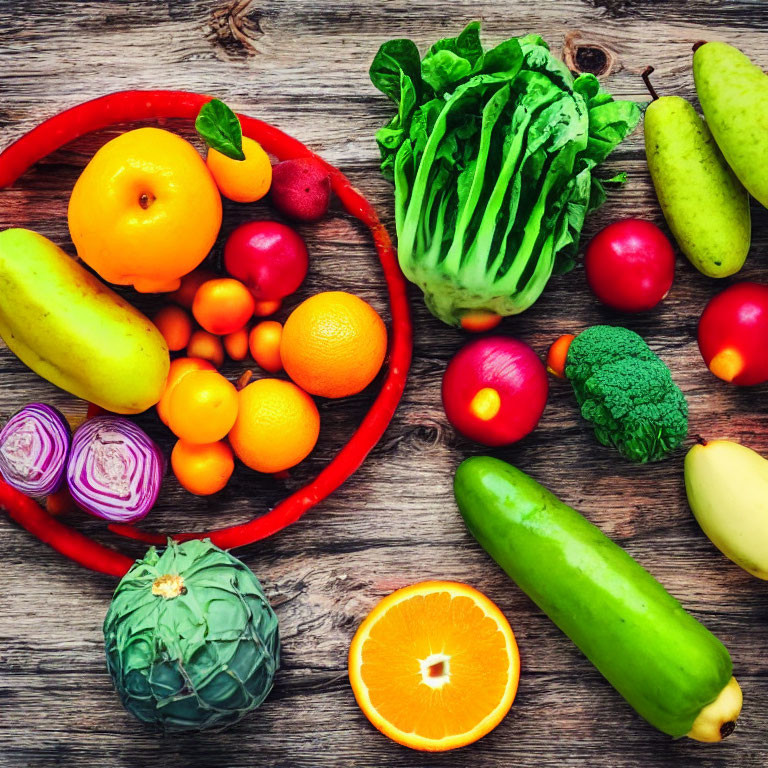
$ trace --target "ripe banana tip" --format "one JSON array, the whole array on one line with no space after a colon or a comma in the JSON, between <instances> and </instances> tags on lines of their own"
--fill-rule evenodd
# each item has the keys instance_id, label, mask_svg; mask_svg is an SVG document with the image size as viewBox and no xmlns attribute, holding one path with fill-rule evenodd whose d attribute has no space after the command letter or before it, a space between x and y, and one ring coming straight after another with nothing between
<instances>
[{"instance_id":1,"label":"ripe banana tip","mask_svg":"<svg viewBox=\"0 0 768 768\"><path fill-rule=\"evenodd\" d=\"M687 736L698 741L710 743L720 741L730 735L736 727L736 721L741 711L743 699L740 687L735 678L731 677L729 681L714 701L701 710Z\"/></svg>"}]
</instances>

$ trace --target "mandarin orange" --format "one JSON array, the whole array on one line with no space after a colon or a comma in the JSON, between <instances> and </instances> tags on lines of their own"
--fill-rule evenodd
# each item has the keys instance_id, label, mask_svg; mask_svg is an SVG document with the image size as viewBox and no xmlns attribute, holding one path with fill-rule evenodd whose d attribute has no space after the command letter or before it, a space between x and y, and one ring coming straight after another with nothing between
<instances>
[{"instance_id":1,"label":"mandarin orange","mask_svg":"<svg viewBox=\"0 0 768 768\"><path fill-rule=\"evenodd\" d=\"M171 393L180 380L187 374L193 371L204 370L214 371L216 367L208 360L191 356L187 357L177 358L171 361L168 376L163 394L156 406L157 413L162 422L167 426L169 417L168 410Z\"/></svg>"},{"instance_id":2,"label":"mandarin orange","mask_svg":"<svg viewBox=\"0 0 768 768\"><path fill-rule=\"evenodd\" d=\"M268 156L259 143L247 137L242 137L242 148L245 155L245 160L234 160L212 148L208 150L207 165L222 195L235 202L245 203L254 202L265 196L269 190L272 179L272 167Z\"/></svg>"},{"instance_id":3,"label":"mandarin orange","mask_svg":"<svg viewBox=\"0 0 768 768\"><path fill-rule=\"evenodd\" d=\"M168 426L176 436L190 443L213 443L225 437L235 422L238 410L238 396L234 385L218 372L202 370L189 372L177 383L170 395L168 406Z\"/></svg>"},{"instance_id":4,"label":"mandarin orange","mask_svg":"<svg viewBox=\"0 0 768 768\"><path fill-rule=\"evenodd\" d=\"M250 468L263 473L277 473L293 467L300 462L313 450L318 438L320 426L319 412L312 398L293 383L278 379L259 379L244 387L239 393L239 407L236 421L229 434L229 441L237 457Z\"/></svg>"},{"instance_id":5,"label":"mandarin orange","mask_svg":"<svg viewBox=\"0 0 768 768\"><path fill-rule=\"evenodd\" d=\"M365 388L377 375L385 358L387 346L387 332L383 321L371 305L355 295L339 291L319 293L309 298L293 310L284 325L280 348L280 355L285 371L295 383L311 394L331 398L338 398L356 394Z\"/></svg>"},{"instance_id":6,"label":"mandarin orange","mask_svg":"<svg viewBox=\"0 0 768 768\"><path fill-rule=\"evenodd\" d=\"M219 491L225 487L234 470L234 460L231 448L225 441L203 444L196 444L178 440L171 453L171 463L174 474L181 485L188 491L196 495L210 495Z\"/></svg>"}]
</instances>

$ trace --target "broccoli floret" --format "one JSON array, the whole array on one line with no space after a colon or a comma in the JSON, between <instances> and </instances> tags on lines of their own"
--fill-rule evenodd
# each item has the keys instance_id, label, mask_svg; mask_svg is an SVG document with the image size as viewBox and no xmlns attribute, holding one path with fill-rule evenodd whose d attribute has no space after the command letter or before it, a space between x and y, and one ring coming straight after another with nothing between
<instances>
[{"instance_id":1,"label":"broccoli floret","mask_svg":"<svg viewBox=\"0 0 768 768\"><path fill-rule=\"evenodd\" d=\"M640 336L623 327L595 326L584 331L573 341L567 355L566 374L571 381L583 417L593 425L596 437L601 444L614 447L627 459L637 462L657 461L664 458L681 444L688 431L688 410L684 396L672 379L668 368L649 348Z\"/></svg>"},{"instance_id":2,"label":"broccoli floret","mask_svg":"<svg viewBox=\"0 0 768 768\"><path fill-rule=\"evenodd\" d=\"M568 351L566 373L573 386L580 403L584 395L584 386L595 370L609 363L629 358L648 361L658 359L639 335L625 328L605 325L598 325L586 329L574 339Z\"/></svg>"}]
</instances>

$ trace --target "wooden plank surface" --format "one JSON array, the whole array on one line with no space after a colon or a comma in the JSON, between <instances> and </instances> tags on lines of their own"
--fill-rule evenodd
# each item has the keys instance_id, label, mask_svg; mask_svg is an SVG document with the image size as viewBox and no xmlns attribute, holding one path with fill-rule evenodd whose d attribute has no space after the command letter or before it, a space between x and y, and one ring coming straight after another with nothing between
<instances>
[{"instance_id":1,"label":"wooden plank surface","mask_svg":"<svg viewBox=\"0 0 768 768\"><path fill-rule=\"evenodd\" d=\"M569 387L555 384L540 427L528 440L496 453L531 473L621 543L729 646L746 701L737 733L718 746L673 742L642 722L568 641L507 579L466 533L451 498L451 474L461 458L479 451L448 427L438 400L442 371L464 337L430 317L414 289L415 359L404 401L384 439L352 481L298 524L274 538L239 552L264 583L281 619L284 663L272 696L258 712L224 734L160 738L123 712L104 668L101 626L114 583L79 569L0 517L0 766L184 767L239 766L407 768L449 766L764 766L768 761L768 659L764 650L768 603L765 586L725 560L703 536L687 508L682 478L682 452L663 464L639 467L618 461L615 454L599 447L578 414ZM566 40L601 44L613 54L608 86L617 96L646 99L639 73L653 63L657 90L693 98L690 44L705 37L739 44L768 69L768 4L755 0L600 0L406 1L273 0L88 2L0 0L0 145L4 146L46 117L90 97L121 88L179 88L214 93L239 110L272 122L304 141L344 170L375 203L391 228L391 188L379 177L373 131L390 116L389 103L371 87L366 71L378 44L393 36L410 36L423 46L482 17L486 43L535 30L560 52ZM503 723L482 742L455 753L428 756L401 748L375 731L357 708L345 674L346 651L356 626L378 599L397 587L430 577L466 581L490 595L509 618L520 643L523 675L515 705ZM768 389L733 390L709 376L698 354L694 329L704 303L724 284L707 280L679 257L675 287L657 311L629 319L599 308L587 289L582 268L554 280L535 308L502 326L543 353L556 335L602 321L623 322L643 334L669 365L690 401L692 434L736 439L768 455ZM286 481L265 480L239 468L234 482L214 500L192 499L169 480L149 522L158 529L221 525L260 513L318 470L348 437L371 398L366 395L321 405L324 426L318 450ZM0 191L0 228L27 225L71 249L66 224L68 193L90 154L117 131L106 131L76 142L38 165L11 189ZM302 229L313 257L309 279L295 300L318 290L337 287L358 293L386 311L380 275L367 234L336 208L323 223ZM607 163L611 171L626 170L629 181L586 226L585 239L614 218L635 215L661 222L644 161L640 128ZM4 348L0 353L0 417L31 400L46 400L73 414L83 406L33 375ZM739 278L765 280L768 213L755 205L753 251ZM223 232L268 210L228 205ZM153 416L138 419L167 448L172 444ZM96 521L73 518L77 525L109 541ZM189 136L188 126L170 125Z\"/></svg>"}]
</instances>

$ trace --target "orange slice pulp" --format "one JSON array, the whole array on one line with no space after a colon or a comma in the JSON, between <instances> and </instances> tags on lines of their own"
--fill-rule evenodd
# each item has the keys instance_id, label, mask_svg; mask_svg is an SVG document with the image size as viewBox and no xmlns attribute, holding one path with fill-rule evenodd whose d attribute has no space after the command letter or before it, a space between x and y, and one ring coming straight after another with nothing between
<instances>
[{"instance_id":1,"label":"orange slice pulp","mask_svg":"<svg viewBox=\"0 0 768 768\"><path fill-rule=\"evenodd\" d=\"M473 588L456 582L426 581L398 590L382 600L361 624L351 644L349 656L349 677L358 704L374 726L396 742L417 750L444 751L464 746L479 739L496 727L510 709L518 687L520 667L518 647L509 623L494 603Z\"/></svg>"}]
</instances>

